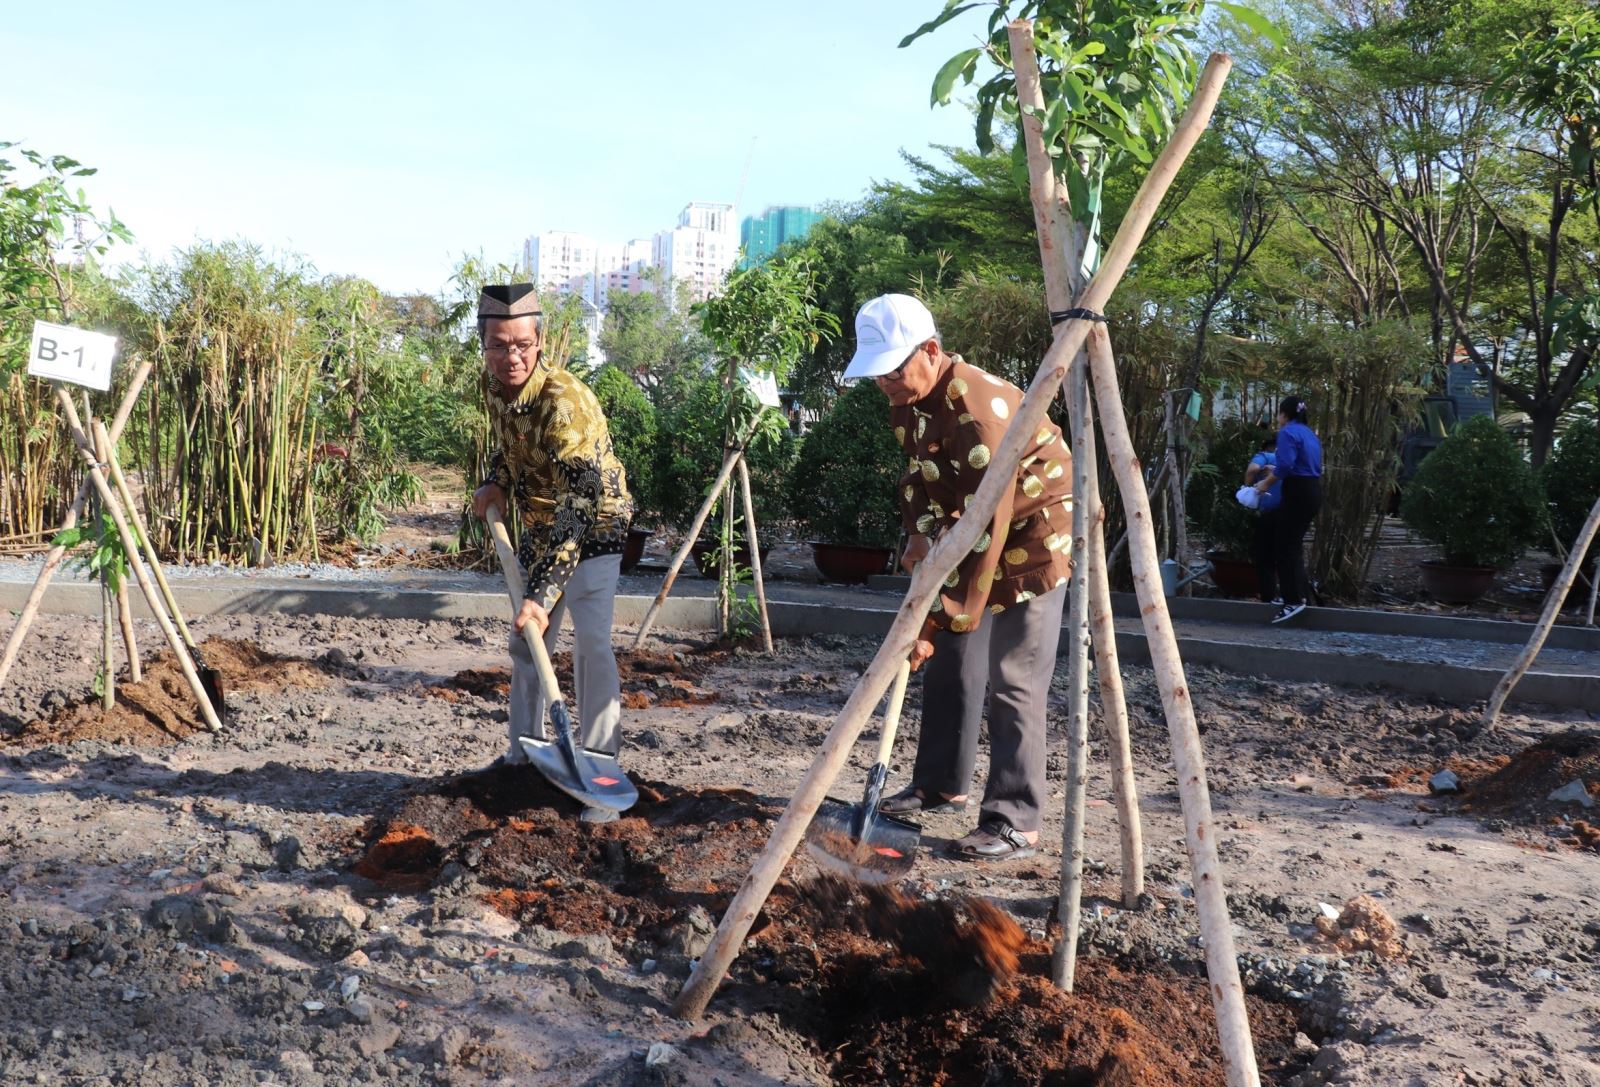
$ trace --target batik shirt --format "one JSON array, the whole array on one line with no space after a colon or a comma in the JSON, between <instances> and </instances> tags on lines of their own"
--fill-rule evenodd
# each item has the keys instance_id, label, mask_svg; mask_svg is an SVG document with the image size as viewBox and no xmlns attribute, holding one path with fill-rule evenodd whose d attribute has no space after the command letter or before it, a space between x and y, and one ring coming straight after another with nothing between
<instances>
[{"instance_id":1,"label":"batik shirt","mask_svg":"<svg viewBox=\"0 0 1600 1087\"><path fill-rule=\"evenodd\" d=\"M1031 435L1016 473L1016 485L1006 490L986 531L947 579L929 614L928 627L962 633L977 629L985 610L993 614L1066 584L1071 572L1071 454L1057 425L1046 421ZM980 485L1024 394L1015 386L951 356L952 364L929 395L917 403L891 408L891 426L910 460L900 487L905 531L938 538L959 520Z\"/></svg>"},{"instance_id":2,"label":"batik shirt","mask_svg":"<svg viewBox=\"0 0 1600 1087\"><path fill-rule=\"evenodd\" d=\"M539 367L514 399L508 399L503 386L491 375L485 374L484 391L494 446L487 483L494 483L514 497L522 518L519 557L528 575L526 595L549 611L559 599L578 561L622 551L630 527L632 504L621 463L615 455L604 414L592 391L570 372Z\"/></svg>"}]
</instances>

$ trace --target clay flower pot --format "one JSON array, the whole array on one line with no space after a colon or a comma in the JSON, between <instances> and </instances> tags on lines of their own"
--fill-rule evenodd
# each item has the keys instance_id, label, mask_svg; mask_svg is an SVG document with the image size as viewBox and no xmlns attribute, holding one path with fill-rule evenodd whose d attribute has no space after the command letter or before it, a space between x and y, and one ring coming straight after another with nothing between
<instances>
[{"instance_id":1,"label":"clay flower pot","mask_svg":"<svg viewBox=\"0 0 1600 1087\"><path fill-rule=\"evenodd\" d=\"M828 581L857 584L865 583L870 576L884 573L893 554L893 549L858 545L831 543L820 541L807 541L812 549L814 562L820 574Z\"/></svg>"},{"instance_id":2,"label":"clay flower pot","mask_svg":"<svg viewBox=\"0 0 1600 1087\"><path fill-rule=\"evenodd\" d=\"M1459 605L1470 604L1478 600L1493 587L1498 570L1490 566L1460 566L1437 561L1424 561L1419 563L1423 587L1433 599L1442 603Z\"/></svg>"},{"instance_id":3,"label":"clay flower pot","mask_svg":"<svg viewBox=\"0 0 1600 1087\"><path fill-rule=\"evenodd\" d=\"M646 543L653 534L652 530L635 527L631 527L622 553L621 564L621 572L627 573L634 569L641 560Z\"/></svg>"}]
</instances>

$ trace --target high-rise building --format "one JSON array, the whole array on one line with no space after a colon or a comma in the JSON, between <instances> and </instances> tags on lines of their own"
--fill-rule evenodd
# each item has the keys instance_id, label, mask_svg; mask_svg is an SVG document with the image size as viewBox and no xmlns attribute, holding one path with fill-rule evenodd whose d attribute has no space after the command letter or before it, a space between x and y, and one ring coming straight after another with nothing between
<instances>
[{"instance_id":1,"label":"high-rise building","mask_svg":"<svg viewBox=\"0 0 1600 1087\"><path fill-rule=\"evenodd\" d=\"M743 264L747 266L762 263L787 242L803 238L822 216L812 208L803 206L770 206L759 216L748 216L741 222L740 241L744 253Z\"/></svg>"},{"instance_id":2,"label":"high-rise building","mask_svg":"<svg viewBox=\"0 0 1600 1087\"><path fill-rule=\"evenodd\" d=\"M550 231L526 238L524 246L524 263L529 272L530 279L540 290L553 290L565 294L579 294L594 302L597 264L599 245L588 236L568 231Z\"/></svg>"},{"instance_id":3,"label":"high-rise building","mask_svg":"<svg viewBox=\"0 0 1600 1087\"><path fill-rule=\"evenodd\" d=\"M597 259L594 296L590 300L602 310L607 308L610 295L614 292L631 294L641 292L645 287L644 272L652 266L652 239L633 239L622 245L601 245Z\"/></svg>"},{"instance_id":4,"label":"high-rise building","mask_svg":"<svg viewBox=\"0 0 1600 1087\"><path fill-rule=\"evenodd\" d=\"M659 232L653 238L652 264L661 269L665 281L683 280L689 284L692 297L699 302L718 290L737 259L738 239L733 230L733 204L692 202L680 213L678 225L672 229Z\"/></svg>"}]
</instances>

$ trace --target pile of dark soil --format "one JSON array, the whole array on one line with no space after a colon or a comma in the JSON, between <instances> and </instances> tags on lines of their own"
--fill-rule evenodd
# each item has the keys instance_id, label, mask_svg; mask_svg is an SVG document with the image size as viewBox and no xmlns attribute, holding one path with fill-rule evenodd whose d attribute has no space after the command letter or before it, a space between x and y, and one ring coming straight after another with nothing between
<instances>
[{"instance_id":1,"label":"pile of dark soil","mask_svg":"<svg viewBox=\"0 0 1600 1087\"><path fill-rule=\"evenodd\" d=\"M666 653L643 650L621 652L617 656L623 706L627 709L670 708L711 704L719 699L717 692L701 688L696 682L728 655L726 650L709 649L690 653ZM508 668L468 669L424 688L424 693L454 702L466 696L502 703L510 693L510 672ZM572 661L570 652L562 651L554 655L552 662L564 692L572 689Z\"/></svg>"},{"instance_id":2,"label":"pile of dark soil","mask_svg":"<svg viewBox=\"0 0 1600 1087\"><path fill-rule=\"evenodd\" d=\"M1525 748L1487 772L1463 776L1463 807L1476 812L1538 815L1574 812L1573 805L1550 802L1549 794L1576 779L1583 782L1591 795L1600 795L1600 732L1573 730L1553 735Z\"/></svg>"},{"instance_id":3,"label":"pile of dark soil","mask_svg":"<svg viewBox=\"0 0 1600 1087\"><path fill-rule=\"evenodd\" d=\"M1078 992L1063 994L1047 981L1049 945L1028 939L1007 914L983 899L925 898L892 888L864 888L829 880L783 880L770 898L718 999L752 1012L769 1012L808 1043L843 1084L1059 1084L1209 1087L1224 1080L1205 980L1130 970L1100 959L1080 962ZM766 838L777 808L742 790L688 790L656 782L640 782L640 803L617 822L597 827L576 821L577 805L526 768L499 768L450 780L408 798L390 820L370 826L356 872L385 886L416 888L468 879L485 902L521 922L575 935L605 934L630 959L654 958L682 969L701 949ZM1252 999L1251 1015L1264 1068L1283 1067L1296 1028L1292 1011Z\"/></svg>"},{"instance_id":4,"label":"pile of dark soil","mask_svg":"<svg viewBox=\"0 0 1600 1087\"><path fill-rule=\"evenodd\" d=\"M118 684L114 708L106 712L97 696L87 695L44 718L24 724L18 731L0 737L0 747L27 747L89 740L139 746L159 746L180 742L205 730L203 718L176 658L167 648L145 662L142 682ZM205 665L220 672L225 696L257 690L323 686L331 677L318 662L273 653L248 640L211 637L199 646Z\"/></svg>"}]
</instances>

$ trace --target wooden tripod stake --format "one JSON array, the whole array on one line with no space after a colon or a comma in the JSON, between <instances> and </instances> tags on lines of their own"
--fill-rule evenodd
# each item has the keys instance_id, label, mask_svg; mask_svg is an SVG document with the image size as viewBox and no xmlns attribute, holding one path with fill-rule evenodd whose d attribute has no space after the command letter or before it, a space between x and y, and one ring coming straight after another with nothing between
<instances>
[{"instance_id":1,"label":"wooden tripod stake","mask_svg":"<svg viewBox=\"0 0 1600 1087\"><path fill-rule=\"evenodd\" d=\"M992 518L1004 492L1015 485L1014 471L988 471L961 519L936 542L912 575L911 586L880 648L840 712L785 811L720 922L719 927L672 1009L679 1018L696 1019L702 1014L833 781L847 761L860 732L913 646L928 608L946 578L968 554ZM1224 54L1213 54L1200 78L1194 96L1172 137L1148 173L1100 267L1078 301L1083 308L1101 310L1126 271L1176 173L1206 127L1231 62ZM1091 323L1075 319L1064 326L1046 354L990 464L1016 467L1026 446L1046 418L1049 404L1064 377L1068 360L1084 346Z\"/></svg>"},{"instance_id":2,"label":"wooden tripod stake","mask_svg":"<svg viewBox=\"0 0 1600 1087\"><path fill-rule=\"evenodd\" d=\"M0 686L2 686L19 652L27 631L36 616L49 585L66 554L65 546L54 545L46 555L45 561L0 657ZM119 438L154 364L147 360L140 365L126 391L110 426L109 433L113 444ZM72 505L63 519L59 531L64 532L76 526L94 489L93 481L87 478L82 482Z\"/></svg>"},{"instance_id":3,"label":"wooden tripod stake","mask_svg":"<svg viewBox=\"0 0 1600 1087\"><path fill-rule=\"evenodd\" d=\"M721 467L693 521L683 543L673 557L660 589L641 623L633 644L635 650L640 649L661 610L682 567L689 556L707 519L728 485L732 474L743 459L744 449L755 433L761 418L759 413L735 447L726 451ZM764 587L761 580L758 551L756 553L755 578L761 603L763 632L767 651L772 652L771 635L766 613ZM754 517L748 520L752 551L756 551Z\"/></svg>"},{"instance_id":4,"label":"wooden tripod stake","mask_svg":"<svg viewBox=\"0 0 1600 1087\"><path fill-rule=\"evenodd\" d=\"M139 553L139 548L118 501L96 458L91 440L85 431L69 394L57 383L57 397L67 418L73 439L87 465L91 481L116 525L131 567L147 603L174 654L200 708L205 726L211 731L220 731L221 725L216 712L206 695L187 649L168 616L162 600Z\"/></svg>"}]
</instances>

